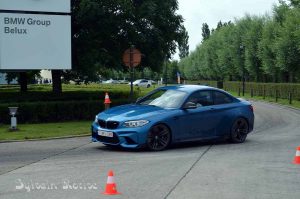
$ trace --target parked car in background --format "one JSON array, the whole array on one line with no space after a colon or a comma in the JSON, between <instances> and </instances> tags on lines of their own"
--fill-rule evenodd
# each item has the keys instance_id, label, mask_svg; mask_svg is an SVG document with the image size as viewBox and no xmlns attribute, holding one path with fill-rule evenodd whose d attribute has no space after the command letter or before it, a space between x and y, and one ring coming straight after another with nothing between
<instances>
[{"instance_id":1,"label":"parked car in background","mask_svg":"<svg viewBox=\"0 0 300 199\"><path fill-rule=\"evenodd\" d=\"M98 114L92 124L92 141L105 143L105 145L118 146L129 148L136 148L146 146L151 150L158 151L167 148L170 144L174 143L190 141L218 139L225 139L235 143L243 143L246 139L247 135L253 130L254 122L254 115L253 108L250 102L236 98L224 91L213 87L193 85L182 85L178 86L171 86L161 87L153 91L133 104L114 107Z\"/></svg>"},{"instance_id":2,"label":"parked car in background","mask_svg":"<svg viewBox=\"0 0 300 199\"><path fill-rule=\"evenodd\" d=\"M152 83L150 84L157 84L157 81L152 80L148 80Z\"/></svg>"},{"instance_id":3,"label":"parked car in background","mask_svg":"<svg viewBox=\"0 0 300 199\"><path fill-rule=\"evenodd\" d=\"M119 83L122 84L128 84L129 82L130 81L123 79L125 80L120 80Z\"/></svg>"},{"instance_id":4,"label":"parked car in background","mask_svg":"<svg viewBox=\"0 0 300 199\"><path fill-rule=\"evenodd\" d=\"M120 82L118 80L108 79L110 80L102 81L103 84L117 84Z\"/></svg>"},{"instance_id":5,"label":"parked car in background","mask_svg":"<svg viewBox=\"0 0 300 199\"><path fill-rule=\"evenodd\" d=\"M152 84L153 83L149 80L143 79L137 79L139 80L135 80L133 83L134 86L144 87L149 88Z\"/></svg>"}]
</instances>

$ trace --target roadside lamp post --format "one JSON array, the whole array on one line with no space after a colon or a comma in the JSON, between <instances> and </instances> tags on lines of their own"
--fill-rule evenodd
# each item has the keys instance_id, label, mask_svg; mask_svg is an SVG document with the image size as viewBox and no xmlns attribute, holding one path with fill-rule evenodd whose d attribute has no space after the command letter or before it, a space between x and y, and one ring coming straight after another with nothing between
<instances>
[{"instance_id":1,"label":"roadside lamp post","mask_svg":"<svg viewBox=\"0 0 300 199\"><path fill-rule=\"evenodd\" d=\"M165 61L165 75L164 73L165 79L165 86L167 86L168 82L168 68L167 61L168 63L168 59L166 56Z\"/></svg>"},{"instance_id":2,"label":"roadside lamp post","mask_svg":"<svg viewBox=\"0 0 300 199\"><path fill-rule=\"evenodd\" d=\"M242 64L242 51L244 50L244 46L242 45L240 45L240 56L242 67L242 94L244 97L245 93L245 67L243 62Z\"/></svg>"},{"instance_id":3,"label":"roadside lamp post","mask_svg":"<svg viewBox=\"0 0 300 199\"><path fill-rule=\"evenodd\" d=\"M17 112L18 107L8 107L9 109L9 113L11 116L11 125L10 129L11 131L15 131L18 130L17 127L17 118L15 116Z\"/></svg>"}]
</instances>

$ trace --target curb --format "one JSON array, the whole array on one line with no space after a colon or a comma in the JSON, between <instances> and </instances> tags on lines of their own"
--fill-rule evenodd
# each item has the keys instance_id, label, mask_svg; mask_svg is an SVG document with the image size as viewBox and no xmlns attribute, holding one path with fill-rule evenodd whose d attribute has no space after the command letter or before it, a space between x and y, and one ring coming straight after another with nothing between
<instances>
[{"instance_id":1,"label":"curb","mask_svg":"<svg viewBox=\"0 0 300 199\"><path fill-rule=\"evenodd\" d=\"M90 132L89 134L75 135L66 136L58 137L41 138L37 139L33 139L17 140L0 140L0 144L3 143L21 142L34 141L46 141L50 140L63 139L73 138L82 137L86 137L91 135Z\"/></svg>"}]
</instances>

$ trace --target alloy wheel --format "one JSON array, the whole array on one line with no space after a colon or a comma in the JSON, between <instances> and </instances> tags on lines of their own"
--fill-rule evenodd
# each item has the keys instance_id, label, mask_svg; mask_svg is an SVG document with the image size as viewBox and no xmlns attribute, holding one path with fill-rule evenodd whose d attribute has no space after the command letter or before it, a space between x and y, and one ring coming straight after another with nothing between
<instances>
[{"instance_id":1,"label":"alloy wheel","mask_svg":"<svg viewBox=\"0 0 300 199\"><path fill-rule=\"evenodd\" d=\"M232 127L231 134L231 141L235 143L241 143L245 141L248 133L248 125L247 121L243 118L238 118L234 123Z\"/></svg>"},{"instance_id":2,"label":"alloy wheel","mask_svg":"<svg viewBox=\"0 0 300 199\"><path fill-rule=\"evenodd\" d=\"M169 144L171 139L171 134L169 128L163 124L160 124L153 126L148 134L147 141L147 145L150 150L157 151L163 150L168 147Z\"/></svg>"}]
</instances>

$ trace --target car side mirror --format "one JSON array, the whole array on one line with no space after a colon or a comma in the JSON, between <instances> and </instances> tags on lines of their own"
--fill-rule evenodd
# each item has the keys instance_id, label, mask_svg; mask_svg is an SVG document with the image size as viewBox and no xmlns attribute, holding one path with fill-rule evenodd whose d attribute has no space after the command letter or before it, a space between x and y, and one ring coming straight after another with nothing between
<instances>
[{"instance_id":1,"label":"car side mirror","mask_svg":"<svg viewBox=\"0 0 300 199\"><path fill-rule=\"evenodd\" d=\"M183 109L196 109L197 107L196 103L192 102L188 102L184 105Z\"/></svg>"}]
</instances>

